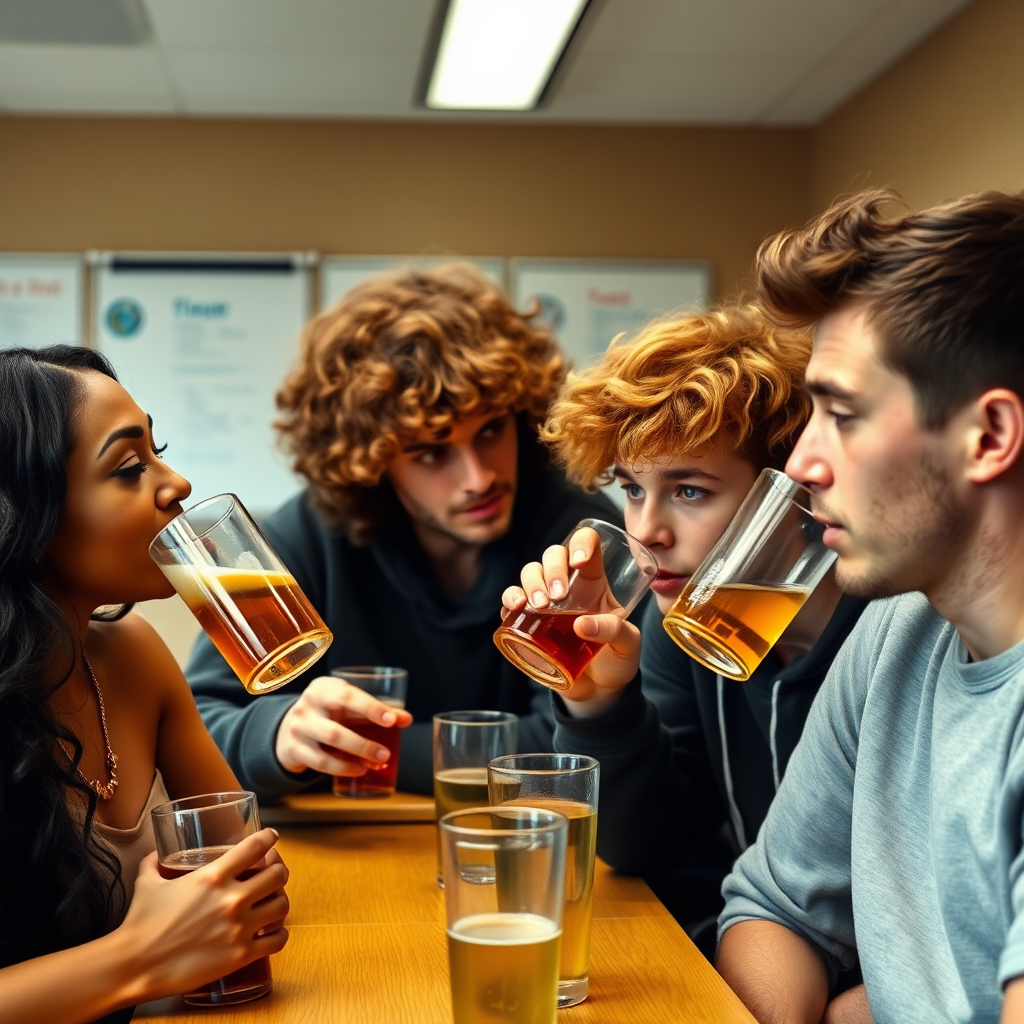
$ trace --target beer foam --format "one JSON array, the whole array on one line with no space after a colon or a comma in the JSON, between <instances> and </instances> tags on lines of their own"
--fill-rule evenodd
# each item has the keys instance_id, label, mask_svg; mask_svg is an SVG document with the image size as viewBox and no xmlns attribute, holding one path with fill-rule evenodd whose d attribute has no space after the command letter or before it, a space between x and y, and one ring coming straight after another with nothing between
<instances>
[{"instance_id":1,"label":"beer foam","mask_svg":"<svg viewBox=\"0 0 1024 1024\"><path fill-rule=\"evenodd\" d=\"M212 565L172 564L159 566L176 591L187 603L190 598L199 599L211 589L220 592L228 588L233 591L245 590L274 585L294 585L294 580L288 573L260 568L240 568Z\"/></svg>"},{"instance_id":2,"label":"beer foam","mask_svg":"<svg viewBox=\"0 0 1024 1024\"><path fill-rule=\"evenodd\" d=\"M529 913L497 913L474 914L460 919L447 930L449 937L474 944L503 946L532 944L554 938L561 934L561 930L549 919Z\"/></svg>"}]
</instances>

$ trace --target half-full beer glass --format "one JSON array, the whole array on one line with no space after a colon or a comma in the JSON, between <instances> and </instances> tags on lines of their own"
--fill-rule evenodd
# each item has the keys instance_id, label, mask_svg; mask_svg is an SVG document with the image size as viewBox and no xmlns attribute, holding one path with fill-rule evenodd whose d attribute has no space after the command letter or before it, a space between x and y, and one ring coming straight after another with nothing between
<instances>
[{"instance_id":1,"label":"half-full beer glass","mask_svg":"<svg viewBox=\"0 0 1024 1024\"><path fill-rule=\"evenodd\" d=\"M433 716L433 763L435 808L438 822L445 815L458 809L486 805L488 801L488 784L487 765L495 757L516 752L518 737L518 716L508 712L480 710L439 713ZM438 836L437 881L443 887L441 843L439 831Z\"/></svg>"},{"instance_id":2,"label":"half-full beer glass","mask_svg":"<svg viewBox=\"0 0 1024 1024\"><path fill-rule=\"evenodd\" d=\"M567 596L539 610L528 604L518 613L510 613L495 632L494 641L505 657L531 678L556 690L566 690L572 685L603 645L580 637L574 632L574 623L581 615L612 612L625 617L631 613L657 574L657 561L643 544L613 524L594 519L580 521L563 543L568 548L577 531L592 529L600 539L602 571L596 578L577 569L570 572Z\"/></svg>"},{"instance_id":3,"label":"half-full beer glass","mask_svg":"<svg viewBox=\"0 0 1024 1024\"><path fill-rule=\"evenodd\" d=\"M257 695L274 690L309 668L324 653L334 637L235 495L223 494L201 502L172 520L151 543L149 552L249 692Z\"/></svg>"},{"instance_id":4,"label":"half-full beer glass","mask_svg":"<svg viewBox=\"0 0 1024 1024\"><path fill-rule=\"evenodd\" d=\"M716 673L742 681L747 679L786 629L836 558L836 553L822 543L823 527L809 513L809 491L782 473L767 467L760 475L728 527L700 565L664 619L664 628L682 649Z\"/></svg>"},{"instance_id":5,"label":"half-full beer glass","mask_svg":"<svg viewBox=\"0 0 1024 1024\"><path fill-rule=\"evenodd\" d=\"M354 798L376 798L389 796L395 793L402 729L380 725L362 715L358 715L345 708L334 714L335 720L360 736L388 749L391 755L385 764L368 764L365 775L352 777L339 776L333 778L332 789L335 795ZM390 707L404 710L407 691L408 672L404 669L384 666L351 666L331 669L331 675L362 689Z\"/></svg>"},{"instance_id":6,"label":"half-full beer glass","mask_svg":"<svg viewBox=\"0 0 1024 1024\"><path fill-rule=\"evenodd\" d=\"M552 1024L556 1021L567 823L564 816L546 809L512 806L467 809L444 815L439 826L442 843L447 932L454 1024Z\"/></svg>"},{"instance_id":7,"label":"half-full beer glass","mask_svg":"<svg viewBox=\"0 0 1024 1024\"><path fill-rule=\"evenodd\" d=\"M533 806L562 814L568 820L565 880L565 898L558 992L559 1008L577 1004L587 997L588 988L593 889L596 846L600 762L591 757L568 754L517 754L495 758L488 766L489 804L496 806Z\"/></svg>"},{"instance_id":8,"label":"half-full beer glass","mask_svg":"<svg viewBox=\"0 0 1024 1024\"><path fill-rule=\"evenodd\" d=\"M169 879L178 878L217 859L246 837L261 829L255 794L251 792L222 792L200 795L159 805L151 810L161 876ZM251 1001L271 992L272 982L269 956L264 956L222 978L181 996L186 1003L201 1006L221 1005Z\"/></svg>"}]
</instances>

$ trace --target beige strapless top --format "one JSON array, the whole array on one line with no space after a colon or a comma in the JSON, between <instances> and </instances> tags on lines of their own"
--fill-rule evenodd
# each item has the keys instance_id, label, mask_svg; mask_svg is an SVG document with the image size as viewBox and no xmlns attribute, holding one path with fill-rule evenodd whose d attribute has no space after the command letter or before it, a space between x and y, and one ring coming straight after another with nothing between
<instances>
[{"instance_id":1,"label":"beige strapless top","mask_svg":"<svg viewBox=\"0 0 1024 1024\"><path fill-rule=\"evenodd\" d=\"M140 861L156 848L151 815L152 808L169 800L160 771L156 768L150 793L136 825L129 829L116 829L93 818L93 828L96 838L108 848L120 862L126 897L126 906L131 902Z\"/></svg>"}]
</instances>

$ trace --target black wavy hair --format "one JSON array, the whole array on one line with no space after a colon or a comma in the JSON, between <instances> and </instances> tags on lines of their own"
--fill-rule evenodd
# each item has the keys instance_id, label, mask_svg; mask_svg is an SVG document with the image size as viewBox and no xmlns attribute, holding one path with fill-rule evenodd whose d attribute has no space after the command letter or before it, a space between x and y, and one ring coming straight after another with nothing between
<instances>
[{"instance_id":1,"label":"black wavy hair","mask_svg":"<svg viewBox=\"0 0 1024 1024\"><path fill-rule=\"evenodd\" d=\"M95 371L117 380L112 367L99 352L73 345L56 345L40 349L17 348L0 350L0 876L6 881L0 888L0 967L84 943L109 931L113 917L125 906L119 861L93 836L92 825L98 797L76 774L83 750L79 741L51 712L48 699L71 674L82 655L70 623L45 590L38 565L58 526L65 505L68 459L74 447L76 420L83 397L82 373ZM74 753L71 763L58 751L58 740ZM74 812L69 801L85 809Z\"/></svg>"}]
</instances>

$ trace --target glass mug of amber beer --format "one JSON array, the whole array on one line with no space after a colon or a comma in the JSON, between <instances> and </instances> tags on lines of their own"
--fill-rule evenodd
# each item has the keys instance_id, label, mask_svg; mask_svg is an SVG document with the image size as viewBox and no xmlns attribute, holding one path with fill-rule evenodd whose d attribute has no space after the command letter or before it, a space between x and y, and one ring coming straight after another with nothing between
<instances>
[{"instance_id":1,"label":"glass mug of amber beer","mask_svg":"<svg viewBox=\"0 0 1024 1024\"><path fill-rule=\"evenodd\" d=\"M333 636L235 495L224 494L200 502L171 521L151 543L149 552L250 694L273 691L304 671L326 652Z\"/></svg>"},{"instance_id":2,"label":"glass mug of amber beer","mask_svg":"<svg viewBox=\"0 0 1024 1024\"><path fill-rule=\"evenodd\" d=\"M561 813L568 821L565 874L565 896L557 1004L562 1008L583 1002L588 992L591 926L596 845L600 763L592 757L567 754L517 754L493 759L488 766L489 803L493 806L531 806Z\"/></svg>"},{"instance_id":3,"label":"glass mug of amber beer","mask_svg":"<svg viewBox=\"0 0 1024 1024\"><path fill-rule=\"evenodd\" d=\"M160 874L166 879L178 878L217 859L246 837L261 829L255 794L247 791L204 794L159 805L151 810ZM273 988L269 956L264 956L229 974L181 996L186 1003L198 1006L224 1005L251 1001L267 994ZM243 872L240 878L248 877L251 872Z\"/></svg>"},{"instance_id":4,"label":"glass mug of amber beer","mask_svg":"<svg viewBox=\"0 0 1024 1024\"><path fill-rule=\"evenodd\" d=\"M683 650L716 673L741 681L747 680L798 613L812 591L835 561L836 553L823 544L823 527L809 512L809 491L774 468L763 470L727 528L695 572L663 621L665 630Z\"/></svg>"},{"instance_id":5,"label":"glass mug of amber beer","mask_svg":"<svg viewBox=\"0 0 1024 1024\"><path fill-rule=\"evenodd\" d=\"M442 844L447 933L454 1024L555 1024L557 1011L567 823L562 815L542 808L511 806L464 809L443 816L439 826Z\"/></svg>"},{"instance_id":6,"label":"glass mug of amber beer","mask_svg":"<svg viewBox=\"0 0 1024 1024\"><path fill-rule=\"evenodd\" d=\"M631 613L657 574L657 561L643 544L613 524L594 519L580 521L563 543L567 548L578 531L588 529L596 532L600 541L603 572L596 578L584 576L579 568L570 572L567 595L539 611L528 604L519 613L509 613L494 634L494 641L505 657L531 678L556 690L566 690L572 685L603 645L580 637L574 632L574 622L583 614L614 612L625 618Z\"/></svg>"},{"instance_id":7,"label":"glass mug of amber beer","mask_svg":"<svg viewBox=\"0 0 1024 1024\"><path fill-rule=\"evenodd\" d=\"M363 776L333 778L332 788L334 795L354 798L378 798L390 796L395 792L401 740L403 730L395 726L389 727L380 725L343 707L331 717L360 736L388 749L391 755L385 764L367 762L367 771ZM381 666L354 666L331 669L331 674L367 692L386 705L399 709L405 709L408 674L405 669Z\"/></svg>"}]
</instances>

